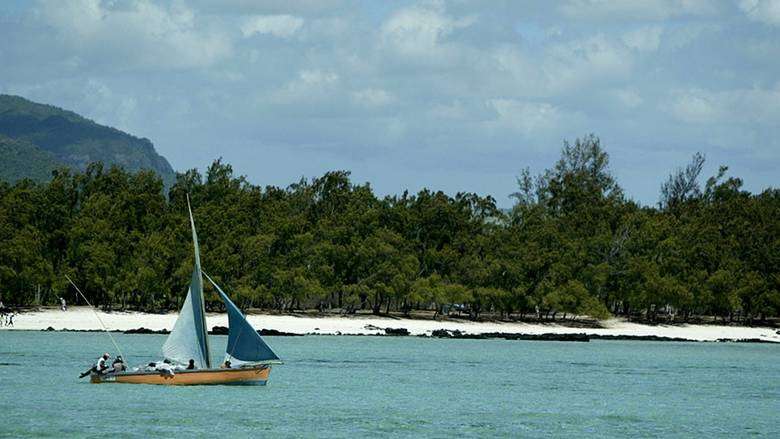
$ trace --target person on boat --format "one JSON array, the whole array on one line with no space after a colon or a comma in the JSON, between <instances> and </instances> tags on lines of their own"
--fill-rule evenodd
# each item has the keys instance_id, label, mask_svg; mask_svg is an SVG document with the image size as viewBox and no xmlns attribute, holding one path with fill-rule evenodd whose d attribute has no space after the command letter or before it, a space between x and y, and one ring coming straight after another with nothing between
<instances>
[{"instance_id":1,"label":"person on boat","mask_svg":"<svg viewBox=\"0 0 780 439\"><path fill-rule=\"evenodd\" d=\"M98 374L102 374L106 372L108 368L107 362L110 357L109 353L104 353L96 362L90 369L82 373L78 378L82 378L89 375L93 372Z\"/></svg>"},{"instance_id":2,"label":"person on boat","mask_svg":"<svg viewBox=\"0 0 780 439\"><path fill-rule=\"evenodd\" d=\"M111 372L113 373L122 372L126 370L127 369L125 364L121 355L118 355L117 357L112 364L112 368Z\"/></svg>"},{"instance_id":3,"label":"person on boat","mask_svg":"<svg viewBox=\"0 0 780 439\"><path fill-rule=\"evenodd\" d=\"M175 374L173 365L172 365L170 360L166 359L164 359L162 363L157 363L155 367L155 370L160 372L164 375L168 375L172 376Z\"/></svg>"},{"instance_id":4,"label":"person on boat","mask_svg":"<svg viewBox=\"0 0 780 439\"><path fill-rule=\"evenodd\" d=\"M225 360L225 361L220 367L220 368L227 369L231 368L231 364L230 360Z\"/></svg>"},{"instance_id":5,"label":"person on boat","mask_svg":"<svg viewBox=\"0 0 780 439\"><path fill-rule=\"evenodd\" d=\"M109 353L104 353L97 361L95 364L94 368L95 372L101 374L105 373L108 369L108 365L107 362L111 357Z\"/></svg>"},{"instance_id":6,"label":"person on boat","mask_svg":"<svg viewBox=\"0 0 780 439\"><path fill-rule=\"evenodd\" d=\"M186 368L186 370L195 370L196 368L195 364L194 359L190 359Z\"/></svg>"}]
</instances>

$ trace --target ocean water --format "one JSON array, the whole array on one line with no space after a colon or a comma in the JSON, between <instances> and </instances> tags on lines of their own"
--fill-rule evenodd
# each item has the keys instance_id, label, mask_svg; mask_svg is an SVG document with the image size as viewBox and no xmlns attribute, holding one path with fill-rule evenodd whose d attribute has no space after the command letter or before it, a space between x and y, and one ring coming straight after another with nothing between
<instances>
[{"instance_id":1,"label":"ocean water","mask_svg":"<svg viewBox=\"0 0 780 439\"><path fill-rule=\"evenodd\" d=\"M268 337L269 343L287 363L273 368L267 387L239 386L166 387L116 384L93 385L76 377L103 351L114 351L105 333L0 332L0 437L12 437L388 437L780 437L780 346L757 344L676 343L597 341L587 343L330 336ZM163 335L114 335L132 365L157 360ZM212 336L212 350L224 349L226 337Z\"/></svg>"}]
</instances>

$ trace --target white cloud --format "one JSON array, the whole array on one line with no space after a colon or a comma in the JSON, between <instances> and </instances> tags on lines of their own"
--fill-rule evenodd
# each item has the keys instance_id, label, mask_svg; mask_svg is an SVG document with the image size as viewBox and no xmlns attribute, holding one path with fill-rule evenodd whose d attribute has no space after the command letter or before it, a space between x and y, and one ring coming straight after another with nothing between
<instances>
[{"instance_id":1,"label":"white cloud","mask_svg":"<svg viewBox=\"0 0 780 439\"><path fill-rule=\"evenodd\" d=\"M628 0L624 1L606 0L569 0L558 7L566 17L578 19L601 20L609 19L614 20L661 20L676 17L690 15L694 16L711 15L717 12L718 6L712 2L705 0Z\"/></svg>"},{"instance_id":2,"label":"white cloud","mask_svg":"<svg viewBox=\"0 0 780 439\"><path fill-rule=\"evenodd\" d=\"M43 1L37 15L59 34L58 39L70 49L85 57L91 55L116 68L167 68L182 69L209 66L231 55L232 48L230 40L221 32L212 30L198 22L193 11L178 2L167 8L150 2L141 0L131 3L116 3L97 0L80 0L71 2Z\"/></svg>"},{"instance_id":3,"label":"white cloud","mask_svg":"<svg viewBox=\"0 0 780 439\"><path fill-rule=\"evenodd\" d=\"M281 38L288 38L295 34L304 24L304 20L299 17L288 15L261 15L251 17L245 20L240 29L244 37L250 37L257 34L266 34Z\"/></svg>"},{"instance_id":4,"label":"white cloud","mask_svg":"<svg viewBox=\"0 0 780 439\"><path fill-rule=\"evenodd\" d=\"M765 166L778 166L780 108L778 40L780 26L762 26L753 21L774 22L773 3L759 1L707 2L676 0L521 2L501 2L500 6L464 1L340 3L331 9L314 0L304 2L235 0L221 2L170 0L40 2L33 14L23 3L17 18L9 11L0 27L0 88L67 108L152 139L178 169L202 165L223 152L213 145L225 145L250 177L284 176L270 183L286 184L299 169L298 150L315 151L305 169L350 168L350 158L370 156L387 169L386 182L411 178L393 161L406 163L420 144L437 152L417 165L443 169L472 165L473 154L484 154L482 165L510 174L523 165L546 165L550 156L527 153L559 148L560 140L591 132L602 135L609 150L619 144L615 158L636 153L647 140L684 149L724 144L755 144L775 155ZM240 157L252 148L268 152L268 160L251 164ZM279 166L272 144L282 145L294 160ZM635 181L633 189L656 196L657 182ZM669 160L652 160L653 152L643 148L648 167L666 170ZM448 189L458 177L454 173L450 181L408 182ZM380 193L394 188L377 184Z\"/></svg>"},{"instance_id":5,"label":"white cloud","mask_svg":"<svg viewBox=\"0 0 780 439\"><path fill-rule=\"evenodd\" d=\"M198 8L212 14L223 14L227 15L238 14L242 15L259 14L289 14L313 16L340 10L355 6L347 0L222 0L218 1L208 0L188 0Z\"/></svg>"},{"instance_id":6,"label":"white cloud","mask_svg":"<svg viewBox=\"0 0 780 439\"><path fill-rule=\"evenodd\" d=\"M643 104L644 100L638 92L634 89L619 89L612 92L616 98L624 107L631 108L635 108Z\"/></svg>"},{"instance_id":7,"label":"white cloud","mask_svg":"<svg viewBox=\"0 0 780 439\"><path fill-rule=\"evenodd\" d=\"M511 129L529 137L540 132L545 132L556 127L561 118L561 111L556 107L548 103L542 102L527 102L510 99L493 99L488 101L488 105L496 112L497 118L491 125Z\"/></svg>"},{"instance_id":8,"label":"white cloud","mask_svg":"<svg viewBox=\"0 0 780 439\"><path fill-rule=\"evenodd\" d=\"M299 81L295 82L300 86L307 87L326 85L335 83L339 79L339 75L333 72L326 72L319 70L304 70L299 73Z\"/></svg>"},{"instance_id":9,"label":"white cloud","mask_svg":"<svg viewBox=\"0 0 780 439\"><path fill-rule=\"evenodd\" d=\"M140 121L139 99L134 95L118 91L105 81L91 77L83 80L59 79L36 84L32 86L15 87L7 92L24 96L37 101L47 102L56 96L56 101L65 108L74 110L78 113L99 123L104 124L138 135L143 135L146 127Z\"/></svg>"},{"instance_id":10,"label":"white cloud","mask_svg":"<svg viewBox=\"0 0 780 439\"><path fill-rule=\"evenodd\" d=\"M752 20L761 22L772 25L780 25L780 0L739 0L739 8Z\"/></svg>"},{"instance_id":11,"label":"white cloud","mask_svg":"<svg viewBox=\"0 0 780 439\"><path fill-rule=\"evenodd\" d=\"M622 38L624 43L629 47L637 50L641 52L651 52L656 51L659 47L663 30L661 26L656 25L639 28L625 33Z\"/></svg>"},{"instance_id":12,"label":"white cloud","mask_svg":"<svg viewBox=\"0 0 780 439\"><path fill-rule=\"evenodd\" d=\"M352 93L353 99L360 105L371 107L378 107L388 105L394 101L394 97L389 93L382 89L370 88L357 91Z\"/></svg>"},{"instance_id":13,"label":"white cloud","mask_svg":"<svg viewBox=\"0 0 780 439\"><path fill-rule=\"evenodd\" d=\"M515 45L500 45L481 55L494 69L484 75L482 80L487 83L494 83L505 93L510 93L514 96L542 98L576 93L583 87L615 86L615 81L630 79L637 54L628 48L621 39L601 34L566 40L557 39L532 52ZM474 69L473 65L464 65L463 69Z\"/></svg>"},{"instance_id":14,"label":"white cloud","mask_svg":"<svg viewBox=\"0 0 780 439\"><path fill-rule=\"evenodd\" d=\"M273 101L282 104L299 102L304 101L312 101L333 93L337 88L340 78L338 74L334 72L317 69L308 69L299 71L297 77L287 83L284 87L273 94Z\"/></svg>"},{"instance_id":15,"label":"white cloud","mask_svg":"<svg viewBox=\"0 0 780 439\"><path fill-rule=\"evenodd\" d=\"M702 90L695 90L678 91L673 98L670 107L673 115L680 120L687 123L711 123L723 118L724 114L717 101L714 97Z\"/></svg>"},{"instance_id":16,"label":"white cloud","mask_svg":"<svg viewBox=\"0 0 780 439\"><path fill-rule=\"evenodd\" d=\"M415 6L399 10L383 23L381 30L381 39L387 44L403 53L413 55L429 55L443 39L457 29L467 27L473 23L474 19L470 17L455 19L445 14L440 3L436 3L430 6Z\"/></svg>"},{"instance_id":17,"label":"white cloud","mask_svg":"<svg viewBox=\"0 0 780 439\"><path fill-rule=\"evenodd\" d=\"M138 101L134 96L126 96L118 95L107 85L96 79L90 79L87 84L84 96L86 106L89 108L89 113L98 120L109 121L112 125L121 130L132 131L137 122Z\"/></svg>"},{"instance_id":18,"label":"white cloud","mask_svg":"<svg viewBox=\"0 0 780 439\"><path fill-rule=\"evenodd\" d=\"M429 112L434 119L445 119L462 121L474 117L469 112L464 103L459 100L453 102L437 104L433 105Z\"/></svg>"},{"instance_id":19,"label":"white cloud","mask_svg":"<svg viewBox=\"0 0 780 439\"><path fill-rule=\"evenodd\" d=\"M684 122L702 124L730 124L734 125L747 124L754 126L767 126L776 127L780 122L780 82L773 88L768 89L762 88L738 89L719 91L715 91L698 88L673 91L666 105L675 117Z\"/></svg>"},{"instance_id":20,"label":"white cloud","mask_svg":"<svg viewBox=\"0 0 780 439\"><path fill-rule=\"evenodd\" d=\"M713 37L725 27L721 24L711 23L687 23L683 26L676 26L665 29L663 33L663 39L665 44L670 47L676 49L680 49L685 48L705 37Z\"/></svg>"},{"instance_id":21,"label":"white cloud","mask_svg":"<svg viewBox=\"0 0 780 439\"><path fill-rule=\"evenodd\" d=\"M604 83L609 83L618 79L624 79L629 77L633 66L633 56L620 41L602 34L598 34L581 40L573 40L553 45L549 48L543 67L550 89L558 93L563 93L587 84Z\"/></svg>"}]
</instances>

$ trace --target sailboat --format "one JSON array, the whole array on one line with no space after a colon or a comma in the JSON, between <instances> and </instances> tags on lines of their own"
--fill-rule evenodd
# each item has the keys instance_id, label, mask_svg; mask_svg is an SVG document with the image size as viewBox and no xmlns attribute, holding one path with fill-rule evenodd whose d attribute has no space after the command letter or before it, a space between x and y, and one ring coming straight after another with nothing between
<instances>
[{"instance_id":1,"label":"sailboat","mask_svg":"<svg viewBox=\"0 0 780 439\"><path fill-rule=\"evenodd\" d=\"M248 384L265 385L269 378L272 364L282 364L279 358L250 324L240 310L210 276L202 271L196 230L188 196L187 200L194 248L195 260L189 289L183 305L173 329L162 347L163 356L175 364L186 365L192 360L195 366L193 370L174 370L173 374L166 371L131 371L101 374L91 373L91 383L117 383L140 384L183 385L228 384ZM203 275L215 287L227 310L229 323L227 348L223 365L230 364L229 368L213 366L211 362L205 312L203 289Z\"/></svg>"}]
</instances>

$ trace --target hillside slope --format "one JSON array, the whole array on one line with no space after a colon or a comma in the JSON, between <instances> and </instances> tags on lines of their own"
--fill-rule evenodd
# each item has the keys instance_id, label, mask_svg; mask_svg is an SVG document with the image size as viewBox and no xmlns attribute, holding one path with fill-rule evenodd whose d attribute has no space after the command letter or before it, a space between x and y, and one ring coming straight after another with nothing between
<instances>
[{"instance_id":1,"label":"hillside slope","mask_svg":"<svg viewBox=\"0 0 780 439\"><path fill-rule=\"evenodd\" d=\"M153 145L148 139L136 137L116 129L98 124L75 113L52 106L33 102L18 96L0 95L0 133L2 145L0 149L0 178L12 181L25 177L41 180L49 179L51 169L63 165L82 170L91 162L100 161L107 165L119 165L130 171L150 169L158 173L169 187L176 175L167 160L156 152Z\"/></svg>"}]
</instances>

